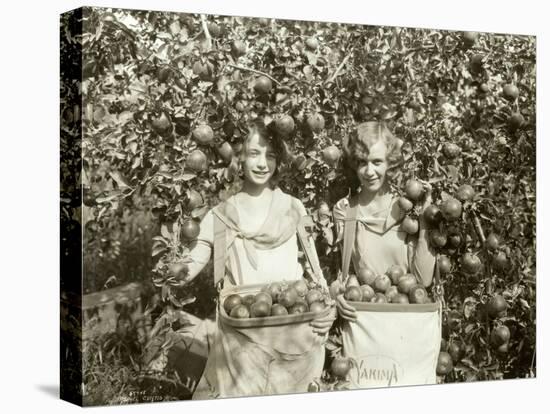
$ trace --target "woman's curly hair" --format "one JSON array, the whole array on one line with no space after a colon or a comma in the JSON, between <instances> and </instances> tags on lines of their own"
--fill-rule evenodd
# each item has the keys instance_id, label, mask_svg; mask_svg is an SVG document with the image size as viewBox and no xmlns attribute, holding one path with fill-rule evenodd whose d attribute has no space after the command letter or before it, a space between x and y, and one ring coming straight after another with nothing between
<instances>
[{"instance_id":1,"label":"woman's curly hair","mask_svg":"<svg viewBox=\"0 0 550 414\"><path fill-rule=\"evenodd\" d=\"M240 169L240 165L245 161L246 155L246 147L248 142L253 135L258 135L267 141L272 147L275 153L276 161L277 165L273 177L274 178L278 175L279 169L283 163L287 162L291 154L285 142L276 132L272 124L266 125L262 118L257 118L248 124L248 133L244 139L240 150L237 155Z\"/></svg>"},{"instance_id":2,"label":"woman's curly hair","mask_svg":"<svg viewBox=\"0 0 550 414\"><path fill-rule=\"evenodd\" d=\"M384 122L374 121L370 121L358 125L352 132L350 136L346 136L343 143L344 155L344 174L349 181L352 194L356 192L360 186L360 182L357 176L357 168L360 161L368 159L370 148L382 139L387 149L386 158L388 165L387 175L390 179L395 171L403 162L403 156L401 150L403 142L402 140L394 136Z\"/></svg>"}]
</instances>

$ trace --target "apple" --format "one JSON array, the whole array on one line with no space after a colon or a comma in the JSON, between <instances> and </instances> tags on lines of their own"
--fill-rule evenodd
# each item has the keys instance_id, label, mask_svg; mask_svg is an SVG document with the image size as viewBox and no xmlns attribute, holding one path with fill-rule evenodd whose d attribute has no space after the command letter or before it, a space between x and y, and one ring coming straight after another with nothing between
<instances>
[{"instance_id":1,"label":"apple","mask_svg":"<svg viewBox=\"0 0 550 414\"><path fill-rule=\"evenodd\" d=\"M399 292L406 294L409 294L410 290L417 284L417 281L414 275L410 274L406 274L400 278L397 285L398 287Z\"/></svg>"},{"instance_id":2,"label":"apple","mask_svg":"<svg viewBox=\"0 0 550 414\"><path fill-rule=\"evenodd\" d=\"M380 275L375 279L373 288L374 287L375 291L379 292L384 293L388 290L391 285L391 279L386 275Z\"/></svg>"},{"instance_id":3,"label":"apple","mask_svg":"<svg viewBox=\"0 0 550 414\"><path fill-rule=\"evenodd\" d=\"M357 273L357 278L359 281L361 285L368 285L373 286L375 280L377 276L376 275L373 271L367 268L361 268Z\"/></svg>"}]
</instances>

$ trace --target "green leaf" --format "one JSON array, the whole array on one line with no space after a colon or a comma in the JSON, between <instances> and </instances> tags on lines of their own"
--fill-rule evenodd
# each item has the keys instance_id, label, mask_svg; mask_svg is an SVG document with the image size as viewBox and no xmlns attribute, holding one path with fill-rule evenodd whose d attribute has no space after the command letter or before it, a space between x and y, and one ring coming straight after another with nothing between
<instances>
[{"instance_id":1,"label":"green leaf","mask_svg":"<svg viewBox=\"0 0 550 414\"><path fill-rule=\"evenodd\" d=\"M477 302L475 298L469 297L464 300L464 307L463 311L466 318L469 318L474 314Z\"/></svg>"},{"instance_id":2,"label":"green leaf","mask_svg":"<svg viewBox=\"0 0 550 414\"><path fill-rule=\"evenodd\" d=\"M171 239L172 237L172 235L168 228L168 227L166 224L162 224L161 227L161 233L163 237L167 239Z\"/></svg>"},{"instance_id":3,"label":"green leaf","mask_svg":"<svg viewBox=\"0 0 550 414\"><path fill-rule=\"evenodd\" d=\"M134 155L137 152L138 146L137 142L133 141L128 144L128 148Z\"/></svg>"},{"instance_id":4,"label":"green leaf","mask_svg":"<svg viewBox=\"0 0 550 414\"><path fill-rule=\"evenodd\" d=\"M176 178L175 180L177 181L181 180L182 181L189 181L197 177L197 175L193 173L184 173Z\"/></svg>"},{"instance_id":5,"label":"green leaf","mask_svg":"<svg viewBox=\"0 0 550 414\"><path fill-rule=\"evenodd\" d=\"M113 180L117 183L118 187L122 189L125 188L130 187L130 185L124 176L118 171L113 171L115 172L109 172L109 174Z\"/></svg>"},{"instance_id":6,"label":"green leaf","mask_svg":"<svg viewBox=\"0 0 550 414\"><path fill-rule=\"evenodd\" d=\"M166 251L166 247L165 247L161 245L156 245L152 250L151 256L154 257Z\"/></svg>"},{"instance_id":7,"label":"green leaf","mask_svg":"<svg viewBox=\"0 0 550 414\"><path fill-rule=\"evenodd\" d=\"M98 197L96 198L96 202L101 204L102 203L106 203L114 200L118 198L122 195L122 191L118 189L117 190L113 190L108 196L102 197Z\"/></svg>"},{"instance_id":8,"label":"green leaf","mask_svg":"<svg viewBox=\"0 0 550 414\"><path fill-rule=\"evenodd\" d=\"M141 158L139 156L135 156L133 159L132 166L130 167L134 170L141 166Z\"/></svg>"},{"instance_id":9,"label":"green leaf","mask_svg":"<svg viewBox=\"0 0 550 414\"><path fill-rule=\"evenodd\" d=\"M201 207L200 207L193 210L191 214L191 217L196 218L203 218L209 210L210 208L210 207L206 205Z\"/></svg>"}]
</instances>

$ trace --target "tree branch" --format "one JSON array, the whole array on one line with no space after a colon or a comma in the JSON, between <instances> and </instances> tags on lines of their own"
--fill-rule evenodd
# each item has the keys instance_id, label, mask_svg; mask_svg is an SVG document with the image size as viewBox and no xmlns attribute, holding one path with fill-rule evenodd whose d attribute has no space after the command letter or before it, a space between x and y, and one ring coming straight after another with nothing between
<instances>
[{"instance_id":1,"label":"tree branch","mask_svg":"<svg viewBox=\"0 0 550 414\"><path fill-rule=\"evenodd\" d=\"M236 65L232 64L228 64L228 66L233 68L236 69L250 72L265 76L266 77L273 81L276 85L280 85L282 84L270 75L261 71L246 67Z\"/></svg>"},{"instance_id":2,"label":"tree branch","mask_svg":"<svg viewBox=\"0 0 550 414\"><path fill-rule=\"evenodd\" d=\"M201 14L200 17L202 26L206 39L208 43L208 49L210 49L212 45L212 38L209 32L207 25L206 18L204 14Z\"/></svg>"},{"instance_id":3,"label":"tree branch","mask_svg":"<svg viewBox=\"0 0 550 414\"><path fill-rule=\"evenodd\" d=\"M477 235L479 239L482 244L485 243L486 237L485 237L483 229L477 214L473 211L470 212L472 218L475 230Z\"/></svg>"},{"instance_id":4,"label":"tree branch","mask_svg":"<svg viewBox=\"0 0 550 414\"><path fill-rule=\"evenodd\" d=\"M344 59L340 64L336 70L333 74L325 83L329 83L334 81L334 80L338 75L339 73L350 58L353 52L353 49Z\"/></svg>"}]
</instances>

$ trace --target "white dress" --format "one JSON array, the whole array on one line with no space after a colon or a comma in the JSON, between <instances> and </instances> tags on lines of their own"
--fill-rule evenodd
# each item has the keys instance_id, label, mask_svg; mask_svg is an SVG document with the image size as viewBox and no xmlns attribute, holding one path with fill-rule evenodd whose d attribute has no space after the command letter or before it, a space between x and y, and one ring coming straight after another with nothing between
<instances>
[{"instance_id":1,"label":"white dress","mask_svg":"<svg viewBox=\"0 0 550 414\"><path fill-rule=\"evenodd\" d=\"M378 275L382 275L393 265L399 265L423 280L431 280L435 262L435 257L426 242L419 243L418 236L407 237L407 233L400 229L400 224L404 217L404 215L397 202L397 198L387 193L386 198L387 208L375 214L366 214L362 208L358 209L356 232L352 249L352 262L356 272L363 268L369 269ZM344 198L337 202L333 209L334 217L338 232L341 238L349 202L348 198ZM410 245L412 254L409 263L408 245Z\"/></svg>"},{"instance_id":2,"label":"white dress","mask_svg":"<svg viewBox=\"0 0 550 414\"><path fill-rule=\"evenodd\" d=\"M308 384L313 380L321 376L325 358L324 342L327 338L314 333L312 327L306 322L286 326L238 329L224 324L218 319L205 370L193 395L193 399L276 394L299 392L306 392ZM255 267L250 260L245 247L246 241L240 237L236 237L228 246L224 286L256 284L287 280L296 280L302 278L303 270L298 261L298 243L295 231L290 237L276 247L264 250L256 249ZM211 209L204 218L196 245L192 249L191 254L193 261L189 267L191 276L196 275L210 259L214 244L214 214ZM283 201L283 212L287 202L288 210L292 208L298 211L302 218L307 212L300 201L277 190ZM254 333L260 329L272 341L258 341ZM256 230L247 228L246 220L239 220L240 229L247 233ZM229 198L228 202L235 206L234 200Z\"/></svg>"},{"instance_id":3,"label":"white dress","mask_svg":"<svg viewBox=\"0 0 550 414\"><path fill-rule=\"evenodd\" d=\"M242 238L237 237L227 251L226 273L228 276L224 282L236 285L265 283L286 280L296 280L302 278L303 270L298 260L298 242L295 234L281 245L272 249L266 250L257 249L257 268L254 268L247 255ZM191 250L191 257L194 261L189 264L189 273L192 278L201 271L211 258L214 241L214 213L211 209L202 220L201 227L196 243ZM298 205L303 217L307 214L304 206L300 201L289 197L289 203L293 202ZM243 219L240 224L243 230L249 232L256 230L248 228L249 224ZM227 202L235 206L234 200L230 198Z\"/></svg>"}]
</instances>

